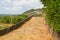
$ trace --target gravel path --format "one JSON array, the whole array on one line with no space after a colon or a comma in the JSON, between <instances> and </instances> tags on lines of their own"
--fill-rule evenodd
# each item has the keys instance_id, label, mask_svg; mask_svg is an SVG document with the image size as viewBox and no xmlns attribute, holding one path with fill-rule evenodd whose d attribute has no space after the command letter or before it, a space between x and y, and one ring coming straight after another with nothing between
<instances>
[{"instance_id":1,"label":"gravel path","mask_svg":"<svg viewBox=\"0 0 60 40\"><path fill-rule=\"evenodd\" d=\"M0 37L0 40L54 40L50 33L49 32L47 26L45 22L45 18L43 17L32 17L32 18L19 28L5 35Z\"/></svg>"}]
</instances>

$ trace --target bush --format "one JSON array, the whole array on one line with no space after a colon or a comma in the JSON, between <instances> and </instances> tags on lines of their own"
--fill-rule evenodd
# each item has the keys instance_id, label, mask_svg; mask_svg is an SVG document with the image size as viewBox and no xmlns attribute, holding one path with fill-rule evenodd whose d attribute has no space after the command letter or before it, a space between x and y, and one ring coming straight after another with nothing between
<instances>
[{"instance_id":1,"label":"bush","mask_svg":"<svg viewBox=\"0 0 60 40\"><path fill-rule=\"evenodd\" d=\"M0 22L3 23L9 23L10 21L9 17L4 16L0 18Z\"/></svg>"},{"instance_id":2,"label":"bush","mask_svg":"<svg viewBox=\"0 0 60 40\"><path fill-rule=\"evenodd\" d=\"M42 2L46 7L46 17L48 22L52 28L58 32L60 32L60 0L41 0Z\"/></svg>"},{"instance_id":3,"label":"bush","mask_svg":"<svg viewBox=\"0 0 60 40\"><path fill-rule=\"evenodd\" d=\"M12 24L14 24L23 20L27 17L28 17L28 15L22 14L23 15L11 16L1 16L0 19L0 23Z\"/></svg>"}]
</instances>

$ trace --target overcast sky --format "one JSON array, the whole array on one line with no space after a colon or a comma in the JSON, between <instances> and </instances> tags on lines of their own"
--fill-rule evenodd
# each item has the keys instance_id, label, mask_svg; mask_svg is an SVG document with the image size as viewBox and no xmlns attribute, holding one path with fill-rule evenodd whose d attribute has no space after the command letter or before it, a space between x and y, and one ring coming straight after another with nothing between
<instances>
[{"instance_id":1,"label":"overcast sky","mask_svg":"<svg viewBox=\"0 0 60 40\"><path fill-rule=\"evenodd\" d=\"M33 9L42 8L43 6L40 1L41 0L0 0L0 14L18 14L28 10Z\"/></svg>"}]
</instances>

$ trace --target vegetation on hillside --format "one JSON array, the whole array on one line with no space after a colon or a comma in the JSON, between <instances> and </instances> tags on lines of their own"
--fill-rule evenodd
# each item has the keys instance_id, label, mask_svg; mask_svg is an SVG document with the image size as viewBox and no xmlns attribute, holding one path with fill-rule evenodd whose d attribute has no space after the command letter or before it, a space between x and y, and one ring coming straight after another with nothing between
<instances>
[{"instance_id":1,"label":"vegetation on hillside","mask_svg":"<svg viewBox=\"0 0 60 40\"><path fill-rule=\"evenodd\" d=\"M42 12L42 9L33 9L29 10L23 13L26 15L32 15L37 16L41 16Z\"/></svg>"},{"instance_id":2,"label":"vegetation on hillside","mask_svg":"<svg viewBox=\"0 0 60 40\"><path fill-rule=\"evenodd\" d=\"M23 20L28 17L28 15L22 14L22 15L10 16L0 16L0 30L2 30L6 28L8 28L13 25Z\"/></svg>"},{"instance_id":3,"label":"vegetation on hillside","mask_svg":"<svg viewBox=\"0 0 60 40\"><path fill-rule=\"evenodd\" d=\"M22 14L23 15L11 16L0 16L0 23L10 24L14 24L18 22L19 22L27 17L28 17L28 15Z\"/></svg>"},{"instance_id":4,"label":"vegetation on hillside","mask_svg":"<svg viewBox=\"0 0 60 40\"><path fill-rule=\"evenodd\" d=\"M49 24L52 28L58 32L60 32L60 0L41 0L42 2L46 7L45 11L46 9L46 17Z\"/></svg>"},{"instance_id":5,"label":"vegetation on hillside","mask_svg":"<svg viewBox=\"0 0 60 40\"><path fill-rule=\"evenodd\" d=\"M29 16L33 14L37 16L41 16L40 13L41 10L39 9L32 9L30 10L29 10L20 15L8 15L2 16L1 14L0 19L0 30L7 28L9 28L10 25L6 25L9 24L13 25L23 20Z\"/></svg>"}]
</instances>

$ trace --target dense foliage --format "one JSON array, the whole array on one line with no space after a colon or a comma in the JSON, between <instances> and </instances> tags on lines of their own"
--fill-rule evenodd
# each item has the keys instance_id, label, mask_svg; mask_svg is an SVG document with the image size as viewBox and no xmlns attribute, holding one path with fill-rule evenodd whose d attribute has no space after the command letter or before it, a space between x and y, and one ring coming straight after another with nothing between
<instances>
[{"instance_id":1,"label":"dense foliage","mask_svg":"<svg viewBox=\"0 0 60 40\"><path fill-rule=\"evenodd\" d=\"M42 2L46 7L46 17L48 21L48 22L53 29L59 32L60 32L60 0L41 0Z\"/></svg>"},{"instance_id":2,"label":"dense foliage","mask_svg":"<svg viewBox=\"0 0 60 40\"><path fill-rule=\"evenodd\" d=\"M0 23L10 24L14 24L21 21L21 20L25 19L28 15L22 14L22 15L10 16L0 16Z\"/></svg>"}]
</instances>

